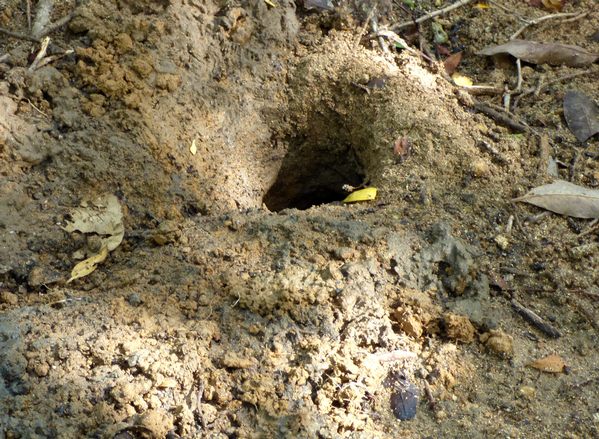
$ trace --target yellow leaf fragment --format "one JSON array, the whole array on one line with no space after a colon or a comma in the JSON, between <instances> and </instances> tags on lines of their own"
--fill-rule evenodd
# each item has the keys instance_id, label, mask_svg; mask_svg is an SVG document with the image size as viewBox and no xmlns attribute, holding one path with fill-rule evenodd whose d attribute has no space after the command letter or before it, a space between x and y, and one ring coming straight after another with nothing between
<instances>
[{"instance_id":1,"label":"yellow leaf fragment","mask_svg":"<svg viewBox=\"0 0 599 439\"><path fill-rule=\"evenodd\" d=\"M462 75L456 72L457 73L453 73L451 77L456 84L456 85L464 87L465 86L469 87L473 85L473 80L468 77L464 75Z\"/></svg>"},{"instance_id":2,"label":"yellow leaf fragment","mask_svg":"<svg viewBox=\"0 0 599 439\"><path fill-rule=\"evenodd\" d=\"M534 368L543 372L552 373L560 373L564 372L566 365L563 359L557 355L553 354L537 360L529 364L530 367Z\"/></svg>"},{"instance_id":3,"label":"yellow leaf fragment","mask_svg":"<svg viewBox=\"0 0 599 439\"><path fill-rule=\"evenodd\" d=\"M482 10L486 9L490 9L490 5L488 3L480 2L476 4L473 6L477 9Z\"/></svg>"},{"instance_id":4,"label":"yellow leaf fragment","mask_svg":"<svg viewBox=\"0 0 599 439\"><path fill-rule=\"evenodd\" d=\"M108 254L108 248L105 246L103 246L98 254L92 256L84 260L75 265L71 272L71 276L67 283L69 283L74 280L88 275L97 269L97 265L105 260Z\"/></svg>"},{"instance_id":5,"label":"yellow leaf fragment","mask_svg":"<svg viewBox=\"0 0 599 439\"><path fill-rule=\"evenodd\" d=\"M346 197L342 202L345 203L352 203L357 202L375 200L377 193L377 188L369 187L353 192Z\"/></svg>"},{"instance_id":6,"label":"yellow leaf fragment","mask_svg":"<svg viewBox=\"0 0 599 439\"><path fill-rule=\"evenodd\" d=\"M274 8L278 7L278 6L274 1L270 0L264 0L266 4Z\"/></svg>"},{"instance_id":7,"label":"yellow leaf fragment","mask_svg":"<svg viewBox=\"0 0 599 439\"><path fill-rule=\"evenodd\" d=\"M197 152L196 139L194 139L190 147L190 151L192 155L196 155Z\"/></svg>"}]
</instances>

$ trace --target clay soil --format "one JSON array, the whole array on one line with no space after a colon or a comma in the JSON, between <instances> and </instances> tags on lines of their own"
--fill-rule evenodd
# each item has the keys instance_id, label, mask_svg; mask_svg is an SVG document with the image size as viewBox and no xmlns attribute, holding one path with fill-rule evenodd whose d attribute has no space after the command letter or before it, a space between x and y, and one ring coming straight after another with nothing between
<instances>
[{"instance_id":1,"label":"clay soil","mask_svg":"<svg viewBox=\"0 0 599 439\"><path fill-rule=\"evenodd\" d=\"M470 109L467 95L447 80L441 63L431 63L414 51L381 48L367 19L374 2L346 2L330 11L304 8L302 1L226 0L107 0L87 1L55 0L50 22L73 12L68 24L50 33L49 63L30 69L40 44L0 33L0 438L400 438L599 438L599 241L588 221L543 213L542 209L510 200L552 179L547 172L548 157L557 160L559 178L592 188L599 184L598 136L581 145L566 126L561 105L566 90L577 89L599 102L598 70L555 82L520 99L513 113L531 129L518 133ZM549 13L522 0L505 0L484 6L466 5L436 19L451 39L444 46L465 52L458 70L480 84L516 88L515 64L500 65L476 53L488 45L504 43L527 20ZM125 239L93 273L68 283L72 266L98 249L99 236L64 230L73 209L107 193L117 197L124 213ZM572 21L549 20L527 28L521 38L577 45L598 53L599 17L594 0L568 1L563 12L589 14ZM527 90L588 68L523 64L523 88ZM26 1L0 0L0 27L29 35ZM411 19L397 2L380 1L373 16L381 27ZM425 22L418 33L402 32L408 44L436 56L431 22ZM377 200L343 205L344 185L378 187ZM513 300L535 312L558 332L549 336L514 312ZM547 373L529 366L531 362L553 354L564 360ZM416 2L415 16L448 5L443 2ZM489 104L501 105L501 95L475 97Z\"/></svg>"}]
</instances>

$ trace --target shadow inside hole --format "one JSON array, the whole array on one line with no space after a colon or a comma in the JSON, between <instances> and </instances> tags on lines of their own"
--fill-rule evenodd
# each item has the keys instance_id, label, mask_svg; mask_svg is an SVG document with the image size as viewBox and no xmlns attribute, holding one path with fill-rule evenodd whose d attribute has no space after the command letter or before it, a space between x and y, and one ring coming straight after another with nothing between
<instances>
[{"instance_id":1,"label":"shadow inside hole","mask_svg":"<svg viewBox=\"0 0 599 439\"><path fill-rule=\"evenodd\" d=\"M264 197L263 201L270 211L278 212L284 209L292 208L304 210L314 206L342 200L349 194L343 189L343 185L359 186L363 181L365 177L363 170L356 159L350 146L331 148L311 148L305 145L296 148L292 145L282 164L276 180Z\"/></svg>"}]
</instances>

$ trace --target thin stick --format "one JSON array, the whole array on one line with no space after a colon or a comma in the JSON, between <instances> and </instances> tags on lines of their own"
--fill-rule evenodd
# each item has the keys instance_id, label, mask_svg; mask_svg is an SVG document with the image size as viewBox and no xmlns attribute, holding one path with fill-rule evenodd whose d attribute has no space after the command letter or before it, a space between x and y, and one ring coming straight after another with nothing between
<instances>
[{"instance_id":1,"label":"thin stick","mask_svg":"<svg viewBox=\"0 0 599 439\"><path fill-rule=\"evenodd\" d=\"M418 50L414 49L407 44L404 39L398 36L395 32L388 30L383 29L375 32L371 35L371 38L380 37L384 37L389 39L396 43L400 44L406 50L416 55L425 59L430 62L435 62L431 58L422 52Z\"/></svg>"},{"instance_id":2,"label":"thin stick","mask_svg":"<svg viewBox=\"0 0 599 439\"><path fill-rule=\"evenodd\" d=\"M63 54L54 55L46 57L43 59L41 61L36 68L40 68L51 63L64 57L75 52L71 49L68 49L70 50L66 50Z\"/></svg>"},{"instance_id":3,"label":"thin stick","mask_svg":"<svg viewBox=\"0 0 599 439\"><path fill-rule=\"evenodd\" d=\"M502 164L508 164L509 160L505 156L489 143L483 140L479 140L476 144L480 149L490 154L493 158L493 159Z\"/></svg>"},{"instance_id":4,"label":"thin stick","mask_svg":"<svg viewBox=\"0 0 599 439\"><path fill-rule=\"evenodd\" d=\"M596 218L590 222L586 228L587 229L583 231L578 235L579 237L584 236L591 233L599 228L599 219ZM589 294L594 296L599 297L599 294L587 293L584 294Z\"/></svg>"},{"instance_id":5,"label":"thin stick","mask_svg":"<svg viewBox=\"0 0 599 439\"><path fill-rule=\"evenodd\" d=\"M500 124L508 127L512 129L517 132L524 132L529 131L529 128L521 123L514 120L506 113L502 113L492 108L488 105L478 101L476 101L473 106L475 110L482 113L491 118Z\"/></svg>"},{"instance_id":6,"label":"thin stick","mask_svg":"<svg viewBox=\"0 0 599 439\"><path fill-rule=\"evenodd\" d=\"M576 293L581 294L598 299L599 299L599 293L597 293L580 289L578 290L570 290Z\"/></svg>"},{"instance_id":7,"label":"thin stick","mask_svg":"<svg viewBox=\"0 0 599 439\"><path fill-rule=\"evenodd\" d=\"M28 30L31 31L31 25L32 27L31 18L31 0L26 0L26 9L28 26Z\"/></svg>"},{"instance_id":8,"label":"thin stick","mask_svg":"<svg viewBox=\"0 0 599 439\"><path fill-rule=\"evenodd\" d=\"M580 154L576 151L573 158L572 159L569 168L569 177L570 181L573 181L575 176L576 168L576 167Z\"/></svg>"},{"instance_id":9,"label":"thin stick","mask_svg":"<svg viewBox=\"0 0 599 439\"><path fill-rule=\"evenodd\" d=\"M419 24L435 17L441 15L445 14L453 10L472 2L472 0L460 0L453 4L441 9L432 12L423 16L422 16L415 20L394 25L390 29L394 31L398 31L411 26L415 24Z\"/></svg>"},{"instance_id":10,"label":"thin stick","mask_svg":"<svg viewBox=\"0 0 599 439\"><path fill-rule=\"evenodd\" d=\"M530 21L525 24L512 35L509 39L512 40L516 38L525 30L529 27L540 23L546 20L557 18L563 18L574 17L569 20L564 21L573 21L582 18L588 14L588 12L585 12L581 14L575 13L559 13L547 15Z\"/></svg>"},{"instance_id":11,"label":"thin stick","mask_svg":"<svg viewBox=\"0 0 599 439\"><path fill-rule=\"evenodd\" d=\"M50 41L50 37L45 37L41 44L41 47L33 62L31 64L28 70L31 72L35 70L40 62L45 56Z\"/></svg>"},{"instance_id":12,"label":"thin stick","mask_svg":"<svg viewBox=\"0 0 599 439\"><path fill-rule=\"evenodd\" d=\"M527 321L537 328L542 332L547 335L553 338L557 338L561 337L561 333L549 323L545 322L545 320L531 310L525 307L514 299L510 302L515 311L520 315Z\"/></svg>"},{"instance_id":13,"label":"thin stick","mask_svg":"<svg viewBox=\"0 0 599 439\"><path fill-rule=\"evenodd\" d=\"M66 24L74 17L74 13L71 13L59 19L55 22L49 25L40 33L39 37L42 38L47 35L53 32Z\"/></svg>"},{"instance_id":14,"label":"thin stick","mask_svg":"<svg viewBox=\"0 0 599 439\"><path fill-rule=\"evenodd\" d=\"M43 116L47 118L49 116L37 107L27 98L24 99L39 113Z\"/></svg>"},{"instance_id":15,"label":"thin stick","mask_svg":"<svg viewBox=\"0 0 599 439\"><path fill-rule=\"evenodd\" d=\"M517 82L516 89L512 92L516 93L520 93L522 88L522 84L523 80L522 75L521 60L518 58L516 58L517 74Z\"/></svg>"},{"instance_id":16,"label":"thin stick","mask_svg":"<svg viewBox=\"0 0 599 439\"><path fill-rule=\"evenodd\" d=\"M505 11L506 12L511 15L515 15L516 17L522 21L526 22L526 20L524 18L517 14L514 14L513 11L508 8L499 2L497 2L493 0L489 0L489 3Z\"/></svg>"},{"instance_id":17,"label":"thin stick","mask_svg":"<svg viewBox=\"0 0 599 439\"><path fill-rule=\"evenodd\" d=\"M50 21L50 17L53 7L53 0L40 0L37 6L36 11L36 16L34 22L32 26L31 32L34 37L41 38L41 34Z\"/></svg>"},{"instance_id":18,"label":"thin stick","mask_svg":"<svg viewBox=\"0 0 599 439\"><path fill-rule=\"evenodd\" d=\"M501 94L505 91L500 88L492 86L478 85L480 86L475 85L471 86L460 86L460 89L464 90L473 95L496 95Z\"/></svg>"},{"instance_id":19,"label":"thin stick","mask_svg":"<svg viewBox=\"0 0 599 439\"><path fill-rule=\"evenodd\" d=\"M385 54L389 54L389 49L383 37L384 36L378 36L378 41L381 48ZM375 34L378 33L378 23L376 17L372 16L370 22L371 22L371 26Z\"/></svg>"},{"instance_id":20,"label":"thin stick","mask_svg":"<svg viewBox=\"0 0 599 439\"><path fill-rule=\"evenodd\" d=\"M529 89L520 94L516 99L514 105L516 106L521 99L529 95L533 94L537 97L541 91L551 85L564 81L578 77L587 75L599 73L599 69L595 68L591 68L584 71L566 75L547 82L538 84L535 89Z\"/></svg>"},{"instance_id":21,"label":"thin stick","mask_svg":"<svg viewBox=\"0 0 599 439\"><path fill-rule=\"evenodd\" d=\"M371 9L364 23L364 24L356 36L356 40L355 41L356 45L359 45L362 38L366 33L367 31L368 26L376 10L376 5L371 8Z\"/></svg>"},{"instance_id":22,"label":"thin stick","mask_svg":"<svg viewBox=\"0 0 599 439\"><path fill-rule=\"evenodd\" d=\"M29 41L38 43L40 42L39 38L17 32L11 31L7 29L0 27L0 34L2 34L15 38Z\"/></svg>"}]
</instances>

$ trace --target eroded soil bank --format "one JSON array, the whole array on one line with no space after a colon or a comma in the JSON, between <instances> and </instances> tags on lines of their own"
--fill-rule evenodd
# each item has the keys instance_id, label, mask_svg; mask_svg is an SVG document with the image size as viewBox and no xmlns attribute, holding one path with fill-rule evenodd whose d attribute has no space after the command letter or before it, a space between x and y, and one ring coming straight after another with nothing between
<instances>
[{"instance_id":1,"label":"eroded soil bank","mask_svg":"<svg viewBox=\"0 0 599 439\"><path fill-rule=\"evenodd\" d=\"M541 210L509 201L547 180L545 155L535 133L516 134L463 106L464 96L442 76L441 67L405 50L386 53L362 31L372 4L351 1L332 11L309 10L285 0L273 7L264 1L101 1L56 3L53 18L75 11L67 27L52 34L48 55L62 55L47 65L30 71L32 42L2 37L0 47L0 119L0 438L141 437L566 437L599 437L597 305L599 244L596 233L578 234L587 222L551 216L524 221ZM596 157L596 136L583 150L565 127L560 105L565 89L576 88L598 99L597 75L560 82L519 106L519 116L549 137L552 157L574 166L560 168L560 177L593 187L599 179ZM442 18L445 27L460 23L454 35L467 49L462 69L478 82L501 86L514 76L475 54L480 48L507 39L519 26L518 15L532 15L529 5L508 1L508 9L463 7ZM125 239L91 275L65 283L77 258L97 252L98 237L64 231L71 209L106 192L117 196L124 212ZM596 52L599 45L588 40L598 19L591 0L570 5L568 12L592 11L587 20L531 29L528 37L579 45ZM510 306L514 298L540 315L561 333L554 339L527 324ZM24 2L2 1L0 27L27 29ZM524 85L576 72L571 67L524 66ZM379 188L376 201L344 205L344 185L367 185ZM558 354L568 365L561 373L543 373L526 365L549 354ZM405 11L388 2L379 2L377 16L380 25L406 20ZM402 421L397 418L409 404L397 397L416 396L416 417ZM397 140L409 137L410 148L397 155Z\"/></svg>"}]
</instances>

